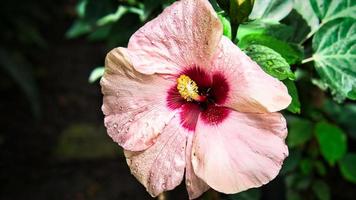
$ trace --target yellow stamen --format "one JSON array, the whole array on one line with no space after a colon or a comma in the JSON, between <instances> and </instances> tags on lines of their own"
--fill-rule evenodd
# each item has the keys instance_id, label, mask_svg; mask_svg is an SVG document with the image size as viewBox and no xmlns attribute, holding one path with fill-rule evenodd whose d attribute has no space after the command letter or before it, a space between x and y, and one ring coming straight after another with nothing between
<instances>
[{"instance_id":1,"label":"yellow stamen","mask_svg":"<svg viewBox=\"0 0 356 200\"><path fill-rule=\"evenodd\" d=\"M189 77L185 75L180 75L179 79L178 77L177 80L177 88L181 96L188 101L199 100L200 98L199 94L198 93L198 87L196 83Z\"/></svg>"}]
</instances>

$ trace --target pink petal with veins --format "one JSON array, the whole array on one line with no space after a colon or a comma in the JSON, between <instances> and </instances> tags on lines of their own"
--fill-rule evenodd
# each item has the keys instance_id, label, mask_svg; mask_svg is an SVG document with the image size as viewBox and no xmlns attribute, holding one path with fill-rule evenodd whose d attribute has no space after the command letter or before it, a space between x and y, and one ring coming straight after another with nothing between
<instances>
[{"instance_id":1,"label":"pink petal with veins","mask_svg":"<svg viewBox=\"0 0 356 200\"><path fill-rule=\"evenodd\" d=\"M197 198L205 192L210 188L205 182L198 177L196 175L194 171L193 170L192 161L191 163L192 151L192 143L194 135L192 131L191 133L188 134L188 138L186 150L186 164L185 181L188 193L190 199L194 199Z\"/></svg>"},{"instance_id":2,"label":"pink petal with veins","mask_svg":"<svg viewBox=\"0 0 356 200\"><path fill-rule=\"evenodd\" d=\"M230 86L226 104L224 105L241 112L256 112L260 113L267 112L275 112L284 109L290 104L291 100L287 89L282 82L266 73L253 61L228 39L226 37L222 37L219 45L219 49L216 53L211 69L212 73L216 71L223 74Z\"/></svg>"},{"instance_id":3,"label":"pink petal with veins","mask_svg":"<svg viewBox=\"0 0 356 200\"><path fill-rule=\"evenodd\" d=\"M284 142L284 139L287 133L286 123L282 115L278 113L265 113L261 114L251 113L242 113L231 111L226 119L222 122L216 125L208 124L201 118L199 118L196 129L192 150L193 151L192 162L195 173L211 187L219 192L228 193L236 193L265 184L275 178L281 168L284 159L288 154L288 149Z\"/></svg>"},{"instance_id":4,"label":"pink petal with veins","mask_svg":"<svg viewBox=\"0 0 356 200\"><path fill-rule=\"evenodd\" d=\"M145 150L154 143L154 141L159 135L170 120L174 114L166 105L166 98L168 89L174 83L164 79L157 75L147 76L136 71L126 57L124 48L116 48L109 53L106 58L106 67L104 76L101 80L102 92L104 96L102 109L105 115L105 125L109 134L113 139L116 142L126 150L137 151Z\"/></svg>"},{"instance_id":5,"label":"pink petal with veins","mask_svg":"<svg viewBox=\"0 0 356 200\"><path fill-rule=\"evenodd\" d=\"M125 155L132 174L144 185L149 193L154 197L167 190L171 190L180 184L183 178L186 164L185 156L186 156L187 131L180 126L177 117L171 120L157 140L153 146L146 150L141 152L133 152L125 151Z\"/></svg>"},{"instance_id":6,"label":"pink petal with veins","mask_svg":"<svg viewBox=\"0 0 356 200\"><path fill-rule=\"evenodd\" d=\"M209 2L205 0L182 0L174 3L163 11L158 17L147 23L134 34L130 39L128 47L131 60L136 70L142 73L149 74L157 73L170 74L177 74L182 68L196 64L204 67L208 65L214 52L218 45L222 34L222 26L215 12Z\"/></svg>"}]
</instances>

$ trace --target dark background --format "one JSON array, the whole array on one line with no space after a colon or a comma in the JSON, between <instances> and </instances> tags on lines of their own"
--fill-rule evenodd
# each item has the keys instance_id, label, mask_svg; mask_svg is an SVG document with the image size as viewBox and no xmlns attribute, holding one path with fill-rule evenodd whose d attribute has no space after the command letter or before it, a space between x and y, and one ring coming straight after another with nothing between
<instances>
[{"instance_id":1,"label":"dark background","mask_svg":"<svg viewBox=\"0 0 356 200\"><path fill-rule=\"evenodd\" d=\"M82 37L71 39L65 36L77 16L75 8L77 1L67 0L52 1L47 0L14 1L6 0L1 2L0 15L1 28L0 39L0 64L9 66L0 68L1 75L0 84L0 111L1 115L0 148L0 199L8 200L15 199L78 199L151 199L145 189L130 173L121 150L106 134L103 124L103 116L101 110L102 97L98 81L92 84L87 81L92 70L97 66L102 66L107 52L114 46L124 45L122 41L130 35L130 31L116 36L116 40L106 41L90 41ZM331 186L333 199L352 199L356 196L355 185L342 180L337 169L331 169L325 179ZM262 188L262 199L285 199L285 188L282 176ZM168 195L169 199L187 199L183 184ZM137 17L129 17L124 22L124 28L136 30L137 26ZM230 198L223 195L218 196L210 192L204 199L211 199ZM354 149L354 145L350 145L350 149ZM307 200L314 198L306 196Z\"/></svg>"}]
</instances>

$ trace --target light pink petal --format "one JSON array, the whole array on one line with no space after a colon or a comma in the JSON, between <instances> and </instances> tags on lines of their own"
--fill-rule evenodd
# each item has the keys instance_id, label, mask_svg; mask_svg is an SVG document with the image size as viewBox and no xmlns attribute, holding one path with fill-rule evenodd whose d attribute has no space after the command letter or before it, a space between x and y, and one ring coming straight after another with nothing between
<instances>
[{"instance_id":1,"label":"light pink petal","mask_svg":"<svg viewBox=\"0 0 356 200\"><path fill-rule=\"evenodd\" d=\"M291 98L288 93L287 89L282 82L264 72L260 67L227 38L223 37L219 45L219 50L215 56L212 66L212 71L217 71L224 74L229 84L228 95L225 105L241 112L275 112L285 108L291 103Z\"/></svg>"},{"instance_id":2,"label":"light pink petal","mask_svg":"<svg viewBox=\"0 0 356 200\"><path fill-rule=\"evenodd\" d=\"M144 185L149 193L154 197L166 190L171 190L180 184L183 178L186 164L185 160L185 156L187 137L187 132L183 129L181 127L179 123L178 117L174 117L166 127L161 135L157 139L155 144L143 152L132 152L126 151L125 154L132 174Z\"/></svg>"},{"instance_id":3,"label":"light pink petal","mask_svg":"<svg viewBox=\"0 0 356 200\"><path fill-rule=\"evenodd\" d=\"M242 113L231 111L226 119L219 124L215 125L207 124L200 118L197 124L195 136L193 143L193 151L192 162L195 173L211 187L219 192L228 193L236 193L265 184L275 178L281 168L283 161L288 154L288 149L284 142L287 132L285 120L281 114L277 113L264 113L260 114L254 113Z\"/></svg>"},{"instance_id":4,"label":"light pink petal","mask_svg":"<svg viewBox=\"0 0 356 200\"><path fill-rule=\"evenodd\" d=\"M208 0L182 0L174 3L163 11L159 16L146 24L135 33L130 39L128 46L130 57L136 70L146 74L160 73L167 74L175 74L183 68L194 65L201 65L201 67L205 67L211 59L210 59L216 49L222 34L222 26L216 14Z\"/></svg>"},{"instance_id":5,"label":"light pink petal","mask_svg":"<svg viewBox=\"0 0 356 200\"><path fill-rule=\"evenodd\" d=\"M166 103L166 99L167 91L174 83L164 79L156 75L144 75L134 70L130 62L126 58L124 48L117 48L108 53L106 60L105 74L101 80L102 92L104 96L102 109L105 116L105 125L109 134L113 139L116 142L126 150L139 151L144 150L153 144L155 140L173 116L173 112L168 110Z\"/></svg>"},{"instance_id":6,"label":"light pink petal","mask_svg":"<svg viewBox=\"0 0 356 200\"><path fill-rule=\"evenodd\" d=\"M185 181L188 193L190 199L195 199L202 195L205 192L210 188L205 182L195 175L192 165L191 160L192 150L192 146L193 134L195 133L190 133L188 136L188 140L186 150L186 171L185 175L186 180Z\"/></svg>"}]
</instances>

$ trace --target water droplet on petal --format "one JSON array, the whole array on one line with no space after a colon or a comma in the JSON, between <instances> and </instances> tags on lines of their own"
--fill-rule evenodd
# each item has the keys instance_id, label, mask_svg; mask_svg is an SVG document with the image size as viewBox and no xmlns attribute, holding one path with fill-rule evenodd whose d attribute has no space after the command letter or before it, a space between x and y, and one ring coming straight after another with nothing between
<instances>
[{"instance_id":1,"label":"water droplet on petal","mask_svg":"<svg viewBox=\"0 0 356 200\"><path fill-rule=\"evenodd\" d=\"M191 185L191 181L189 180L187 180L186 185L189 186Z\"/></svg>"},{"instance_id":2,"label":"water droplet on petal","mask_svg":"<svg viewBox=\"0 0 356 200\"><path fill-rule=\"evenodd\" d=\"M115 129L119 126L118 125L117 123L114 123L113 126Z\"/></svg>"}]
</instances>

